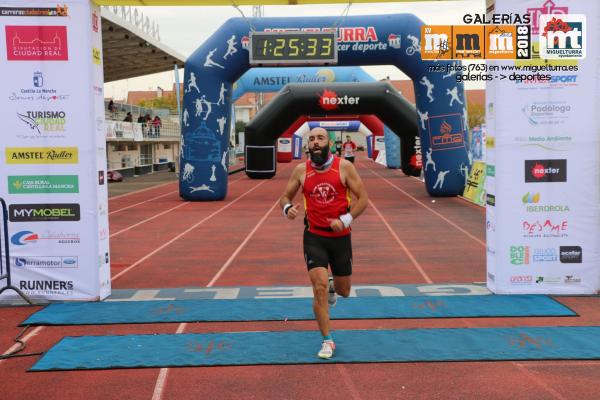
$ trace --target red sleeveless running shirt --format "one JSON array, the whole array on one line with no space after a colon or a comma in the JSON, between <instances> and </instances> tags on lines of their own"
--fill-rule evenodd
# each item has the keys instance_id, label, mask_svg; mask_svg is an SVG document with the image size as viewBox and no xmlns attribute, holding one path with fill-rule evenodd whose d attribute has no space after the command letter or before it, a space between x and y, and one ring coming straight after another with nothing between
<instances>
[{"instance_id":1,"label":"red sleeveless running shirt","mask_svg":"<svg viewBox=\"0 0 600 400\"><path fill-rule=\"evenodd\" d=\"M307 225L308 231L317 235L331 237L339 237L347 235L351 232L349 227L339 232L334 232L330 226L330 220L338 218L349 211L350 203L350 197L349 192L342 182L340 176L340 158L334 156L334 160L331 166L326 172L320 173L315 170L311 165L310 159L306 161L306 170L303 188L304 204L306 212L305 222Z\"/></svg>"}]
</instances>

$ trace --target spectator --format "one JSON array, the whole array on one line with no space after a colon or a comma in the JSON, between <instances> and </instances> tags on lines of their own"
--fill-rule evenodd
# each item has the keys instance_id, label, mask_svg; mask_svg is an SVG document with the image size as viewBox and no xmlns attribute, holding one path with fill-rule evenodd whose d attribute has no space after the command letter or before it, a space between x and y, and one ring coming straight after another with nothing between
<instances>
[{"instance_id":1,"label":"spectator","mask_svg":"<svg viewBox=\"0 0 600 400\"><path fill-rule=\"evenodd\" d=\"M113 112L113 113L116 112L116 108L114 104L114 101L111 99L108 104L108 111Z\"/></svg>"},{"instance_id":2,"label":"spectator","mask_svg":"<svg viewBox=\"0 0 600 400\"><path fill-rule=\"evenodd\" d=\"M152 119L149 113L148 113L144 116L145 124L145 132L147 133L148 137L152 137Z\"/></svg>"},{"instance_id":3,"label":"spectator","mask_svg":"<svg viewBox=\"0 0 600 400\"><path fill-rule=\"evenodd\" d=\"M160 137L160 129L162 125L162 122L159 116L157 115L156 114L152 123L153 124L155 137Z\"/></svg>"},{"instance_id":4,"label":"spectator","mask_svg":"<svg viewBox=\"0 0 600 400\"><path fill-rule=\"evenodd\" d=\"M137 123L139 123L143 124L145 120L144 118L145 117L141 115L143 114L139 114L139 116L137 120Z\"/></svg>"},{"instance_id":5,"label":"spectator","mask_svg":"<svg viewBox=\"0 0 600 400\"><path fill-rule=\"evenodd\" d=\"M127 112L126 116L123 121L126 122L133 122L133 118L131 112Z\"/></svg>"}]
</instances>

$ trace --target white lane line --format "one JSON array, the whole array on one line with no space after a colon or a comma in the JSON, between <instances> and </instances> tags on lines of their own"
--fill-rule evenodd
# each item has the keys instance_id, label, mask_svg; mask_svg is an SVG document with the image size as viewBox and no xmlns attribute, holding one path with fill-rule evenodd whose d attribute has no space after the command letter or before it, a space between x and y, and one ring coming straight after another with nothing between
<instances>
[{"instance_id":1,"label":"white lane line","mask_svg":"<svg viewBox=\"0 0 600 400\"><path fill-rule=\"evenodd\" d=\"M114 276L111 280L113 281L117 279L146 260L170 245L194 229L229 207L237 202L248 194L267 182L267 180L263 180L263 181L250 189L243 194L238 197L224 206L215 211L178 235L153 251L140 259L125 269Z\"/></svg>"},{"instance_id":2,"label":"white lane line","mask_svg":"<svg viewBox=\"0 0 600 400\"><path fill-rule=\"evenodd\" d=\"M461 227L438 212L426 205L421 202L413 196L390 181L376 172L372 168L367 167L372 173L376 175L390 185L411 199L418 204L431 212L458 230L466 235L474 241L480 244L484 247L486 247L486 243Z\"/></svg>"},{"instance_id":3,"label":"white lane line","mask_svg":"<svg viewBox=\"0 0 600 400\"><path fill-rule=\"evenodd\" d=\"M206 286L211 288L227 269L238 254L242 250L258 229L261 226L272 211L279 202L279 200L277 200L248 235L214 276ZM169 368L161 368L156 383L152 398L152 400L161 400L168 376ZM185 329L186 323L181 323L178 327L176 334L182 333Z\"/></svg>"},{"instance_id":4,"label":"white lane line","mask_svg":"<svg viewBox=\"0 0 600 400\"><path fill-rule=\"evenodd\" d=\"M150 202L157 199L165 197L178 192L178 190L176 190L164 194L162 195L151 198L131 205L125 207L109 212L109 216L110 215L129 209L145 203Z\"/></svg>"},{"instance_id":5,"label":"white lane line","mask_svg":"<svg viewBox=\"0 0 600 400\"><path fill-rule=\"evenodd\" d=\"M119 231L115 232L110 235L110 238L119 235L132 229L145 223L157 218L170 212L178 208L182 207L191 203L190 201L186 201L183 203L178 205L157 214L147 218L132 225ZM233 184L242 178L230 182L230 184Z\"/></svg>"},{"instance_id":6,"label":"white lane line","mask_svg":"<svg viewBox=\"0 0 600 400\"><path fill-rule=\"evenodd\" d=\"M121 198L135 194L147 191L165 186L172 184L177 184L178 182L179 181L175 181L173 182L169 182L157 185L142 189L137 190L123 194L115 196L109 197L109 201Z\"/></svg>"},{"instance_id":7,"label":"white lane line","mask_svg":"<svg viewBox=\"0 0 600 400\"><path fill-rule=\"evenodd\" d=\"M422 276L425 281L430 284L433 282L404 243L397 235L385 218L371 200L369 198L369 204L374 210L383 222L386 227L397 242L402 248L415 267Z\"/></svg>"}]
</instances>

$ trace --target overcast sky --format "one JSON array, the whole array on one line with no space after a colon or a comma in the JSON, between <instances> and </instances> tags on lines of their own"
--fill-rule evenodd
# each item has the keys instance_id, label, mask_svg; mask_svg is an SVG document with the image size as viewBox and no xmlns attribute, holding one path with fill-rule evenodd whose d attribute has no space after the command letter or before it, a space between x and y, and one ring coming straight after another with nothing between
<instances>
[{"instance_id":1,"label":"overcast sky","mask_svg":"<svg viewBox=\"0 0 600 400\"><path fill-rule=\"evenodd\" d=\"M138 10L159 24L161 42L187 57L230 17L241 17L240 12L233 7L196 7L142 7ZM348 15L361 15L407 13L413 13L430 25L463 24L462 18L465 13L485 13L485 0L461 0L459 1L437 1L402 3L367 3L353 4L350 8ZM170 90L174 81L174 72L167 72L105 84L105 96L117 99L124 99L128 90L155 90L157 86ZM264 17L307 16L340 16L347 4L329 5L283 6L264 6ZM372 66L363 68L377 80L388 76L392 79L406 79L405 75L393 66ZM252 8L248 6L239 7L247 17L252 17Z\"/></svg>"}]
</instances>

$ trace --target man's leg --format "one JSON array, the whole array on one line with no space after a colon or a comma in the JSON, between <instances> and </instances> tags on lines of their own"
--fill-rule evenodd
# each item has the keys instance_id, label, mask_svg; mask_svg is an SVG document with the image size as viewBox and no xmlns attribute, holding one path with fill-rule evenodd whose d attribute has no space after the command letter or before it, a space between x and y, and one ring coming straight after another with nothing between
<instances>
[{"instance_id":1,"label":"man's leg","mask_svg":"<svg viewBox=\"0 0 600 400\"><path fill-rule=\"evenodd\" d=\"M330 325L328 299L328 270L323 267L317 267L309 270L309 275L312 284L314 296L313 309L320 331L323 337L326 337L330 335Z\"/></svg>"},{"instance_id":2,"label":"man's leg","mask_svg":"<svg viewBox=\"0 0 600 400\"><path fill-rule=\"evenodd\" d=\"M333 275L335 292L339 295L343 297L348 297L350 293L351 287L351 276L337 276Z\"/></svg>"}]
</instances>

